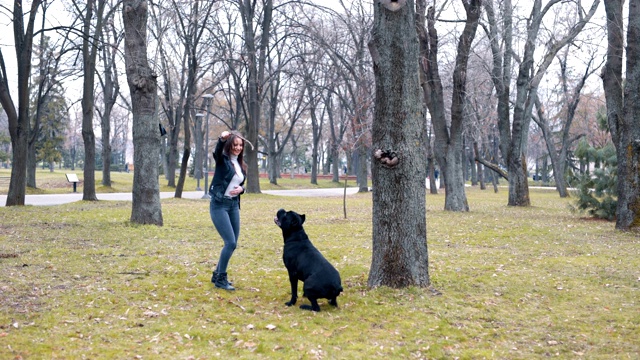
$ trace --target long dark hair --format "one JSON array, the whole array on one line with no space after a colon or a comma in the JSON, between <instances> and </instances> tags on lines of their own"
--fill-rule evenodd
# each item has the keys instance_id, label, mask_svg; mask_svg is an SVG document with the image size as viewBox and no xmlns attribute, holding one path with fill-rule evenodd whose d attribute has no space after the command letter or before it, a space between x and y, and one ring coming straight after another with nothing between
<instances>
[{"instance_id":1,"label":"long dark hair","mask_svg":"<svg viewBox=\"0 0 640 360\"><path fill-rule=\"evenodd\" d=\"M223 152L227 154L229 156L231 153L231 147L232 149L234 142L235 144L235 139L239 139L242 141L243 147L243 151L238 155L238 159L237 159L239 164L245 171L246 173L246 166L243 161L244 148L246 144L244 137L243 137L238 133L236 131L232 131L227 139L223 148Z\"/></svg>"}]
</instances>

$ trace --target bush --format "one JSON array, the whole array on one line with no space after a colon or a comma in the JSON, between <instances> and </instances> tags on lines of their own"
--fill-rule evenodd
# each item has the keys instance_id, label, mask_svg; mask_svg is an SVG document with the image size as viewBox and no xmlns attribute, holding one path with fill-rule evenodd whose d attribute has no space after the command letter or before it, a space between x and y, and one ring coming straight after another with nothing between
<instances>
[{"instance_id":1,"label":"bush","mask_svg":"<svg viewBox=\"0 0 640 360\"><path fill-rule=\"evenodd\" d=\"M597 148L589 147L585 152L575 152L579 158L583 156L594 162L596 166L592 173L588 172L573 177L570 181L576 189L574 195L576 199L575 206L571 206L572 210L580 212L585 212L595 218L611 220L615 219L617 203L617 160L615 150L611 144L601 148Z\"/></svg>"}]
</instances>

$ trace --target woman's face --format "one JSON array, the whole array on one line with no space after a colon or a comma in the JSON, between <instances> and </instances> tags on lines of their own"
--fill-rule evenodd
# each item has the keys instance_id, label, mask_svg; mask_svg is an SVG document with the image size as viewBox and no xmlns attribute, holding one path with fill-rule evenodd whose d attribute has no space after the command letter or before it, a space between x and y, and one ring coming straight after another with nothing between
<instances>
[{"instance_id":1,"label":"woman's face","mask_svg":"<svg viewBox=\"0 0 640 360\"><path fill-rule=\"evenodd\" d=\"M241 138L235 137L233 144L231 147L231 154L235 156L238 156L242 153L243 149L243 141Z\"/></svg>"}]
</instances>

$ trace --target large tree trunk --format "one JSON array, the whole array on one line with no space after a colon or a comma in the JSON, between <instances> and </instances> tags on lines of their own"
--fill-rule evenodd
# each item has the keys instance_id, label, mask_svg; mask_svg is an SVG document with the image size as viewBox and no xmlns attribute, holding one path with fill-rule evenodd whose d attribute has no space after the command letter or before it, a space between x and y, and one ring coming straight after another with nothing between
<instances>
[{"instance_id":1,"label":"large tree trunk","mask_svg":"<svg viewBox=\"0 0 640 360\"><path fill-rule=\"evenodd\" d=\"M426 128L424 120L424 109L418 76L418 59L419 53L414 16L414 0L408 0L404 6L395 2L383 1L374 3L374 22L371 41L369 45L374 65L376 84L375 109L372 136L373 157L372 162L373 202L372 220L373 224L373 251L368 283L369 287L388 286L396 288L414 285L429 286L426 222L426 190L424 184L426 176Z\"/></svg>"},{"instance_id":2,"label":"large tree trunk","mask_svg":"<svg viewBox=\"0 0 640 360\"><path fill-rule=\"evenodd\" d=\"M622 74L624 50L624 37L623 6L624 0L606 0L604 1L607 18L607 23L608 45L606 63L602 70L601 76L603 81L603 85L606 103L608 127L614 144L618 150L620 127L622 122L623 100L623 94L622 89L623 83Z\"/></svg>"},{"instance_id":3,"label":"large tree trunk","mask_svg":"<svg viewBox=\"0 0 640 360\"><path fill-rule=\"evenodd\" d=\"M15 0L13 12L14 39L18 69L18 111L11 97L5 64L2 52L0 49L0 102L7 115L12 148L12 166L10 183L6 202L6 206L24 205L26 192L26 176L29 130L29 80L31 69L32 48L34 33L34 27L37 10L41 3L41 0L34 0L31 4L31 8L26 33L24 27L23 14L24 16L22 0Z\"/></svg>"},{"instance_id":4,"label":"large tree trunk","mask_svg":"<svg viewBox=\"0 0 640 360\"><path fill-rule=\"evenodd\" d=\"M147 56L147 48L146 37L148 5L146 0L125 0L123 7L123 19L125 31L125 59L127 78L132 101L133 125L134 162L135 166L133 187L131 221L135 223L146 224L163 225L163 220L160 200L158 175L160 156L160 136L155 115L156 108L155 104L157 87L156 80L156 75L149 66Z\"/></svg>"},{"instance_id":5,"label":"large tree trunk","mask_svg":"<svg viewBox=\"0 0 640 360\"><path fill-rule=\"evenodd\" d=\"M638 98L640 94L640 39L640 0L631 0L629 4L629 25L627 35L627 60L626 64L627 80L624 89L624 97L625 101L623 123L618 154L618 199L616 215L616 228L620 230L640 230L640 115L640 102Z\"/></svg>"},{"instance_id":6,"label":"large tree trunk","mask_svg":"<svg viewBox=\"0 0 640 360\"><path fill-rule=\"evenodd\" d=\"M603 71L603 81L605 89L607 104L608 121L616 149L618 164L618 182L617 187L618 197L616 213L616 230L640 230L640 119L637 115L640 111L640 104L637 100L640 93L640 65L637 60L640 56L640 0L630 0L629 9L627 37L626 83L623 90L620 84L614 84L616 79L621 79L623 44L622 1L606 0L605 4L607 15L608 38L609 42L606 67Z\"/></svg>"}]
</instances>

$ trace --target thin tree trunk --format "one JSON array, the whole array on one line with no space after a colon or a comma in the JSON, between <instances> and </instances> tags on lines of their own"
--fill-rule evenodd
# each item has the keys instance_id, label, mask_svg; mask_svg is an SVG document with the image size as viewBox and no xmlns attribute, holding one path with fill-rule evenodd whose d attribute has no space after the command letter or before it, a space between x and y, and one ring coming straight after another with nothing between
<instances>
[{"instance_id":1,"label":"thin tree trunk","mask_svg":"<svg viewBox=\"0 0 640 360\"><path fill-rule=\"evenodd\" d=\"M486 190L486 186L484 178L484 170L482 164L478 161L474 161L475 164L477 168L477 172L478 180L480 184L480 189L482 190ZM477 141L473 141L473 151L475 155L474 159L479 158L480 154Z\"/></svg>"},{"instance_id":2,"label":"thin tree trunk","mask_svg":"<svg viewBox=\"0 0 640 360\"><path fill-rule=\"evenodd\" d=\"M83 188L83 200L92 201L97 201L95 182L95 162L96 156L95 135L93 129L94 103L94 84L96 65L97 51L99 47L98 41L101 37L104 10L106 4L106 0L98 0L98 8L95 16L97 20L94 33L91 33L91 25L93 14L95 0L88 0L87 4L84 24L83 29L83 44L82 48L83 60L83 86L82 109L83 118L82 125L82 134L85 151L85 157L83 173L84 177Z\"/></svg>"},{"instance_id":3,"label":"thin tree trunk","mask_svg":"<svg viewBox=\"0 0 640 360\"><path fill-rule=\"evenodd\" d=\"M432 117L436 142L436 156L442 171L442 181L446 187L445 200L445 210L456 211L468 211L469 207L464 188L463 162L462 155L464 150L463 133L463 120L466 86L466 73L471 47L479 21L481 10L481 0L471 0L468 4L463 2L467 16L464 30L460 37L458 44L455 67L453 75L453 89L451 111L451 123L448 127L443 112L444 105L441 85L439 75L437 75L437 34L434 24L434 9L430 8L427 15L428 23L428 31L421 30L422 36L421 43L424 48L429 47L424 52L428 54L428 60L423 63L423 69L427 74L427 84L435 83L435 86L430 90L432 98L427 101ZM419 3L419 11L424 15L424 3ZM416 24L419 28L424 28L424 24Z\"/></svg>"},{"instance_id":4,"label":"thin tree trunk","mask_svg":"<svg viewBox=\"0 0 640 360\"><path fill-rule=\"evenodd\" d=\"M101 126L102 158L103 162L102 175L102 185L111 187L111 179L110 172L112 151L111 144L111 114L114 106L119 95L119 85L116 71L115 70L115 52L110 46L104 45L102 50L103 54L104 77L103 88L104 112L101 117ZM114 34L114 39L107 39L114 41L117 35ZM109 17L112 18L114 14L110 14ZM104 36L103 41L105 40Z\"/></svg>"},{"instance_id":5,"label":"thin tree trunk","mask_svg":"<svg viewBox=\"0 0 640 360\"><path fill-rule=\"evenodd\" d=\"M38 140L41 129L40 122L43 110L43 106L47 101L48 96L45 93L45 85L49 64L45 62L45 33L44 31L40 34L39 55L39 74L35 116L34 117L33 126L30 130L28 150L27 167L27 173L26 186L35 189L36 187L36 171L37 163L36 144ZM42 28L45 29L46 19L46 13L47 7L43 5L42 24Z\"/></svg>"},{"instance_id":6,"label":"thin tree trunk","mask_svg":"<svg viewBox=\"0 0 640 360\"><path fill-rule=\"evenodd\" d=\"M538 99L536 99L536 106L538 117L534 119L542 131L549 157L551 160L556 184L556 188L559 192L559 196L564 198L569 196L565 179L564 180L566 152L564 149L566 145L563 144L559 154L554 147L555 143L554 138L548 125L548 122L545 116L542 105ZM545 174L544 178L547 179L546 170L542 170Z\"/></svg>"}]
</instances>

